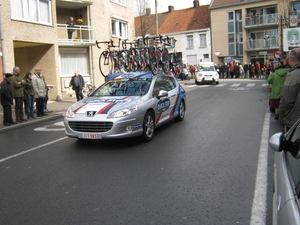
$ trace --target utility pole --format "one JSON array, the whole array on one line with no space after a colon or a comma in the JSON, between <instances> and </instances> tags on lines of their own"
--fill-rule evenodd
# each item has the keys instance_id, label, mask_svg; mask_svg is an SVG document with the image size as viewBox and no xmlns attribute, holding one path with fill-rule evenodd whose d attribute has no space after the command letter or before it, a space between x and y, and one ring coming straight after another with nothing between
<instances>
[{"instance_id":1,"label":"utility pole","mask_svg":"<svg viewBox=\"0 0 300 225\"><path fill-rule=\"evenodd\" d=\"M157 6L157 0L155 0L155 11L156 25L156 36L158 36L158 19Z\"/></svg>"}]
</instances>

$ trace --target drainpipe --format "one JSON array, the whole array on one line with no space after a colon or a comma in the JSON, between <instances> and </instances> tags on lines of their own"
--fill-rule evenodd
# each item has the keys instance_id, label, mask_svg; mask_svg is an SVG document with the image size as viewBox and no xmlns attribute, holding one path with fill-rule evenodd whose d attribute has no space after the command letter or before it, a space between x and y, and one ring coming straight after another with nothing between
<instances>
[{"instance_id":1,"label":"drainpipe","mask_svg":"<svg viewBox=\"0 0 300 225\"><path fill-rule=\"evenodd\" d=\"M94 64L94 47L92 46L90 47L91 51L91 57L92 61L91 59L92 69L91 73L92 78L92 82L94 86L96 86L95 83L95 79ZM91 8L90 4L88 7L89 15L89 26L93 25L92 24ZM93 39L93 36L91 32L91 37L89 38ZM95 32L94 30L93 32Z\"/></svg>"},{"instance_id":2,"label":"drainpipe","mask_svg":"<svg viewBox=\"0 0 300 225\"><path fill-rule=\"evenodd\" d=\"M3 54L4 46L3 32L2 25L2 5L0 2L0 32L1 46L0 51L1 55L0 56L2 57L2 61L0 63L2 63L3 74L6 70L5 71L4 56L4 52Z\"/></svg>"}]
</instances>

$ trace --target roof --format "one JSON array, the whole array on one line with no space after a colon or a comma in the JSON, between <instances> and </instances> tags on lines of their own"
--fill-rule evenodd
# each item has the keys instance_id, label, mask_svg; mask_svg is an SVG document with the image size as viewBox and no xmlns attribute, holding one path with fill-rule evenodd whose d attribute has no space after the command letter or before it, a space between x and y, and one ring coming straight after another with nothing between
<instances>
[{"instance_id":1,"label":"roof","mask_svg":"<svg viewBox=\"0 0 300 225\"><path fill-rule=\"evenodd\" d=\"M219 7L224 7L230 5L245 4L253 2L260 2L263 0L212 0L210 7L210 8Z\"/></svg>"},{"instance_id":2,"label":"roof","mask_svg":"<svg viewBox=\"0 0 300 225\"><path fill-rule=\"evenodd\" d=\"M202 29L210 27L210 13L209 8L208 10L209 5L199 6L185 9L177 10L172 10L168 12L158 13L159 30L159 34L164 34L180 32ZM151 35L156 33L156 23L155 14L148 15L150 16L135 17L135 26L136 36L141 36L141 19L145 20L145 24L147 29L146 33Z\"/></svg>"}]
</instances>

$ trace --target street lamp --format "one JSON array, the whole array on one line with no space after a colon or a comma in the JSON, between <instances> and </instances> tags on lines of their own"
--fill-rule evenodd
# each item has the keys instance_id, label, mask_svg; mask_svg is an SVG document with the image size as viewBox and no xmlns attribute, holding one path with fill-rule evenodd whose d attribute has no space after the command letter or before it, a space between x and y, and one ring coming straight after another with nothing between
<instances>
[{"instance_id":1,"label":"street lamp","mask_svg":"<svg viewBox=\"0 0 300 225\"><path fill-rule=\"evenodd\" d=\"M158 19L157 6L157 0L155 0L155 10L156 24L156 36L158 36Z\"/></svg>"},{"instance_id":2,"label":"street lamp","mask_svg":"<svg viewBox=\"0 0 300 225\"><path fill-rule=\"evenodd\" d=\"M215 55L218 56L222 53L218 50L216 52L215 50Z\"/></svg>"}]
</instances>

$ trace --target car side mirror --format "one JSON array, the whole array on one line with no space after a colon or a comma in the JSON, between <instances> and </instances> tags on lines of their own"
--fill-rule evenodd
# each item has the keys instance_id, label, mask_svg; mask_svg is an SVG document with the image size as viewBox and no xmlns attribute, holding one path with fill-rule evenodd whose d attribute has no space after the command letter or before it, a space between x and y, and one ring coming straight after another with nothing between
<instances>
[{"instance_id":1,"label":"car side mirror","mask_svg":"<svg viewBox=\"0 0 300 225\"><path fill-rule=\"evenodd\" d=\"M160 90L162 91L159 91L159 95L156 97L159 99L162 97L167 97L168 96L168 92L164 90Z\"/></svg>"},{"instance_id":2,"label":"car side mirror","mask_svg":"<svg viewBox=\"0 0 300 225\"><path fill-rule=\"evenodd\" d=\"M283 133L281 132L277 133L276 133L270 137L269 142L270 146L273 150L277 152L281 152L283 150L282 146L283 146L284 139L283 137Z\"/></svg>"}]
</instances>

